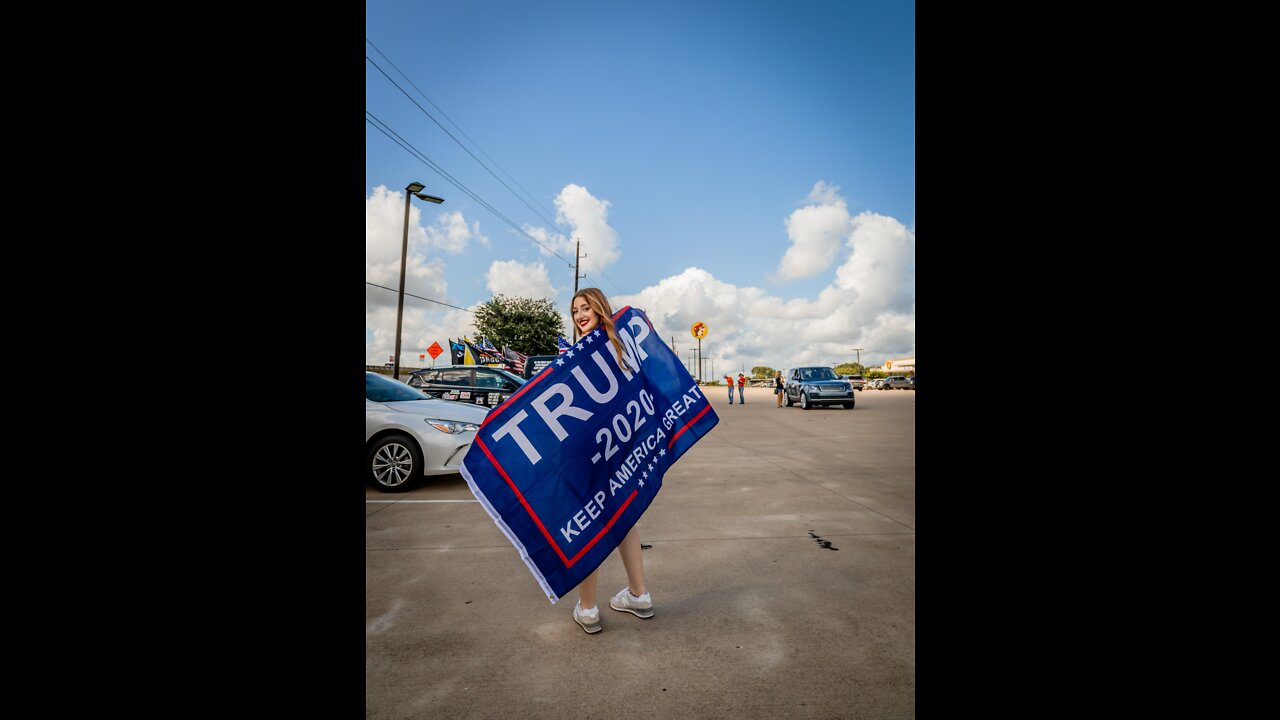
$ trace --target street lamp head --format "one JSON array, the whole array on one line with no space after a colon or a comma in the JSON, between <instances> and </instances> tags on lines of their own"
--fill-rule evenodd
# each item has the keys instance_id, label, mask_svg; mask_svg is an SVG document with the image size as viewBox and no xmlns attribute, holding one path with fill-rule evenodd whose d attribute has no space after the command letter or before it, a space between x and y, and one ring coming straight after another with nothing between
<instances>
[{"instance_id":1,"label":"street lamp head","mask_svg":"<svg viewBox=\"0 0 1280 720\"><path fill-rule=\"evenodd\" d=\"M411 193L418 193L426 187L420 183L415 181L410 183L407 187L406 190Z\"/></svg>"},{"instance_id":2,"label":"street lamp head","mask_svg":"<svg viewBox=\"0 0 1280 720\"><path fill-rule=\"evenodd\" d=\"M437 204L443 203L444 199L437 197L416 192L413 194L420 199Z\"/></svg>"}]
</instances>

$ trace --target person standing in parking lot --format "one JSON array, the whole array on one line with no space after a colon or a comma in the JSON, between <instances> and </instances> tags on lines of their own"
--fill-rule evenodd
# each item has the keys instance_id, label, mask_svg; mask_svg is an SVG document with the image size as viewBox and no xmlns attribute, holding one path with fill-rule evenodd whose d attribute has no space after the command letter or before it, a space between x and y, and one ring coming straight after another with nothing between
<instances>
[{"instance_id":1,"label":"person standing in parking lot","mask_svg":"<svg viewBox=\"0 0 1280 720\"><path fill-rule=\"evenodd\" d=\"M745 404L744 392L746 381L744 374L741 371L738 375L737 381L739 396L739 400L740 404Z\"/></svg>"},{"instance_id":2,"label":"person standing in parking lot","mask_svg":"<svg viewBox=\"0 0 1280 720\"><path fill-rule=\"evenodd\" d=\"M618 547L629 584L609 600L610 607L616 611L628 612L645 619L653 617L654 613L651 597L645 586L642 550L636 527L634 525ZM584 288L575 295L570 306L575 340L599 328L605 330L608 340L616 350L620 367L626 368L627 364L623 357L622 345L612 320L613 312L605 295L597 288ZM573 619L589 634L600 632L599 609L596 604L596 591L599 572L599 567L578 585L579 599L573 611Z\"/></svg>"},{"instance_id":3,"label":"person standing in parking lot","mask_svg":"<svg viewBox=\"0 0 1280 720\"><path fill-rule=\"evenodd\" d=\"M783 381L781 369L775 372L774 384L775 382L776 407L781 409L782 405Z\"/></svg>"},{"instance_id":4,"label":"person standing in parking lot","mask_svg":"<svg viewBox=\"0 0 1280 720\"><path fill-rule=\"evenodd\" d=\"M734 404L734 382L731 374L726 374L724 377L728 390L729 403L730 405Z\"/></svg>"}]
</instances>

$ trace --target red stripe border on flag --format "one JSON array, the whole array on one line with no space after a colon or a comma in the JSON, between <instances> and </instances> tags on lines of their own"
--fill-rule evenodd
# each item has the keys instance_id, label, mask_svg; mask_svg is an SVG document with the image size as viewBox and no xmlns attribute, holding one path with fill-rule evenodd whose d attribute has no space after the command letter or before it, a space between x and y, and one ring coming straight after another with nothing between
<instances>
[{"instance_id":1,"label":"red stripe border on flag","mask_svg":"<svg viewBox=\"0 0 1280 720\"><path fill-rule=\"evenodd\" d=\"M477 431L475 442L508 485L545 538L551 545L566 567L571 567L604 536L639 493L637 489L632 492L601 530L576 554L572 558L568 558L533 509L524 496L489 449ZM481 430L494 418L510 406L511 402L549 375L554 366L549 364L546 368L500 405L492 410L481 424ZM709 403L705 408L679 430L672 438L667 447L670 448L675 439L706 413L710 407ZM615 320L628 310L631 306L625 306L611 317ZM645 319L652 330L652 324Z\"/></svg>"},{"instance_id":2,"label":"red stripe border on flag","mask_svg":"<svg viewBox=\"0 0 1280 720\"><path fill-rule=\"evenodd\" d=\"M512 490L516 497L560 558L566 567L571 567L604 536L638 494L638 489L632 492L600 531L572 558L568 558L530 505L527 500L483 441L478 434L474 440Z\"/></svg>"},{"instance_id":3,"label":"red stripe border on flag","mask_svg":"<svg viewBox=\"0 0 1280 720\"><path fill-rule=\"evenodd\" d=\"M703 417L710 408L710 404L709 403L689 421L678 430L671 438L668 444L668 450L672 447L677 438L686 431L701 418Z\"/></svg>"}]
</instances>

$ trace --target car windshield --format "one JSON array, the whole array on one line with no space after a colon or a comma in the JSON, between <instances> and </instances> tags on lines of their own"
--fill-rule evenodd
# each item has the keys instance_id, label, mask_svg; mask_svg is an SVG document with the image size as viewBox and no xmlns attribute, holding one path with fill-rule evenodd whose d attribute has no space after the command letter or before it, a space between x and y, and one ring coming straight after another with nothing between
<instances>
[{"instance_id":1,"label":"car windshield","mask_svg":"<svg viewBox=\"0 0 1280 720\"><path fill-rule=\"evenodd\" d=\"M366 399L376 402L393 402L415 400L425 400L430 398L421 392L395 380L373 373L366 373Z\"/></svg>"},{"instance_id":2,"label":"car windshield","mask_svg":"<svg viewBox=\"0 0 1280 720\"><path fill-rule=\"evenodd\" d=\"M833 369L825 367L817 368L806 368L801 371L801 380L830 380L837 379Z\"/></svg>"}]
</instances>

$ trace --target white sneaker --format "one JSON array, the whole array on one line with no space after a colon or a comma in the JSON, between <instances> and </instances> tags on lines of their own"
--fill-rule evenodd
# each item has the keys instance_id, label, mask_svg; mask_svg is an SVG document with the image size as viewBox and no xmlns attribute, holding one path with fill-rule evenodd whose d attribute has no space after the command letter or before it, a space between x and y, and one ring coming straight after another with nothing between
<instances>
[{"instance_id":1,"label":"white sneaker","mask_svg":"<svg viewBox=\"0 0 1280 720\"><path fill-rule=\"evenodd\" d=\"M641 618L651 618L654 614L653 606L648 591L638 597L631 594L627 586L610 600L611 609L624 612L630 612Z\"/></svg>"},{"instance_id":2,"label":"white sneaker","mask_svg":"<svg viewBox=\"0 0 1280 720\"><path fill-rule=\"evenodd\" d=\"M602 629L599 619L599 610L598 606L588 612L581 609L580 602L576 602L573 614L573 618L584 630L587 634L593 634L601 631Z\"/></svg>"}]
</instances>

